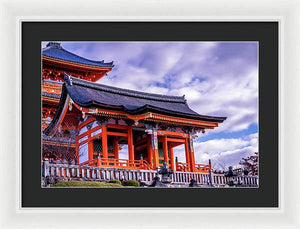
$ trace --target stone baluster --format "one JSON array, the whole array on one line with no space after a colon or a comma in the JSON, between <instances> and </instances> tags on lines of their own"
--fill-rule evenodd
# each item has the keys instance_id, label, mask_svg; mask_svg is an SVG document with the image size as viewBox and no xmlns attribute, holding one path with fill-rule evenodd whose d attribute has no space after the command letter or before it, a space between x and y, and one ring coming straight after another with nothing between
<instances>
[{"instance_id":1,"label":"stone baluster","mask_svg":"<svg viewBox=\"0 0 300 229\"><path fill-rule=\"evenodd\" d=\"M59 167L57 167L55 168L56 172L56 177L59 177L60 176L59 171Z\"/></svg>"},{"instance_id":2,"label":"stone baluster","mask_svg":"<svg viewBox=\"0 0 300 229\"><path fill-rule=\"evenodd\" d=\"M81 171L81 177L84 178L85 176L84 168L82 168Z\"/></svg>"},{"instance_id":3,"label":"stone baluster","mask_svg":"<svg viewBox=\"0 0 300 229\"><path fill-rule=\"evenodd\" d=\"M113 170L110 170L110 179L114 179L114 174Z\"/></svg>"},{"instance_id":4,"label":"stone baluster","mask_svg":"<svg viewBox=\"0 0 300 229\"><path fill-rule=\"evenodd\" d=\"M99 179L99 169L97 168L95 168L95 179Z\"/></svg>"},{"instance_id":5,"label":"stone baluster","mask_svg":"<svg viewBox=\"0 0 300 229\"><path fill-rule=\"evenodd\" d=\"M92 179L95 179L95 169L92 169Z\"/></svg>"},{"instance_id":6,"label":"stone baluster","mask_svg":"<svg viewBox=\"0 0 300 229\"><path fill-rule=\"evenodd\" d=\"M55 168L53 167L51 167L51 176L54 177L55 175Z\"/></svg>"},{"instance_id":7,"label":"stone baluster","mask_svg":"<svg viewBox=\"0 0 300 229\"><path fill-rule=\"evenodd\" d=\"M43 175L44 177L48 177L49 175L49 162L47 158L44 160L43 169Z\"/></svg>"},{"instance_id":8,"label":"stone baluster","mask_svg":"<svg viewBox=\"0 0 300 229\"><path fill-rule=\"evenodd\" d=\"M75 177L75 171L74 167L69 168L71 169L71 176L72 178Z\"/></svg>"},{"instance_id":9,"label":"stone baluster","mask_svg":"<svg viewBox=\"0 0 300 229\"><path fill-rule=\"evenodd\" d=\"M77 167L76 172L77 178L81 177L80 176L80 169L78 168Z\"/></svg>"},{"instance_id":10,"label":"stone baluster","mask_svg":"<svg viewBox=\"0 0 300 229\"><path fill-rule=\"evenodd\" d=\"M69 168L68 167L64 168L66 169L66 176L68 179L70 175L69 172Z\"/></svg>"},{"instance_id":11,"label":"stone baluster","mask_svg":"<svg viewBox=\"0 0 300 229\"><path fill-rule=\"evenodd\" d=\"M124 171L124 174L125 180L128 180L129 176L128 175L128 171Z\"/></svg>"}]
</instances>

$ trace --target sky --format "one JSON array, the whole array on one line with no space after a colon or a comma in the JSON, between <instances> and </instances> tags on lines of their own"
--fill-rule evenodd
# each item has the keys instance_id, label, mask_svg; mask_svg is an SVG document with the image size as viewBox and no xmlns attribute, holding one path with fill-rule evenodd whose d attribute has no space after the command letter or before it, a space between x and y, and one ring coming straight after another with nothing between
<instances>
[{"instance_id":1,"label":"sky","mask_svg":"<svg viewBox=\"0 0 300 229\"><path fill-rule=\"evenodd\" d=\"M238 167L240 160L258 151L258 42L253 42L61 42L62 47L67 50L83 57L94 60L114 61L115 68L97 82L103 84L146 92L180 96L185 95L190 108L202 115L223 116L228 117L220 126L203 134L198 134L198 138L194 140L194 146L196 163L208 164L208 159L212 159L212 164L215 169L225 170L230 166ZM179 146L174 149L174 155L180 162L185 162L184 146ZM120 157L127 158L126 146L120 153ZM45 46L48 42L43 42L41 46Z\"/></svg>"}]
</instances>

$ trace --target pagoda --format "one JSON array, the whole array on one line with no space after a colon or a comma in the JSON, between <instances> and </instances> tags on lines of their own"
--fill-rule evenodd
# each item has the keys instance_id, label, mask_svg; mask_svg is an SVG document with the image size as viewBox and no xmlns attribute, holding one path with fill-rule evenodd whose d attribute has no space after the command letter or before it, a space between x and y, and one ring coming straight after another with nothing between
<instances>
[{"instance_id":1,"label":"pagoda","mask_svg":"<svg viewBox=\"0 0 300 229\"><path fill-rule=\"evenodd\" d=\"M43 133L46 139L57 139L59 133L64 133L74 139L75 149L72 160L78 165L98 166L96 167L154 170L166 163L170 168L177 171L194 172L209 172L212 166L203 164L196 164L193 143L193 139L197 137L197 133L204 133L206 129L214 129L227 118L202 115L190 109L184 96L175 96L155 94L119 88L92 82L87 79L94 79L75 76L66 71L57 112ZM173 149L180 145L184 145L186 162L175 161ZM119 154L120 146L128 145L128 159L120 159ZM63 77L60 72L59 77Z\"/></svg>"},{"instance_id":2,"label":"pagoda","mask_svg":"<svg viewBox=\"0 0 300 229\"><path fill-rule=\"evenodd\" d=\"M59 101L61 93L62 88L62 84L64 80L64 72L80 79L84 79L92 82L96 82L108 73L113 67L113 62L106 63L103 61L96 61L87 59L79 56L66 50L62 47L60 43L56 42L49 42L46 47L42 49L42 128L45 129L52 119L56 111Z\"/></svg>"},{"instance_id":3,"label":"pagoda","mask_svg":"<svg viewBox=\"0 0 300 229\"><path fill-rule=\"evenodd\" d=\"M63 82L64 82L64 73L69 74L76 78L96 82L108 73L114 67L113 62L96 61L87 59L65 50L59 42L49 42L42 50L42 125L42 130L44 130L51 122L57 109L61 95ZM71 154L75 152L75 139L69 139L67 136L71 134L66 131L55 138L50 138L44 135L43 136L43 158L47 157L56 160L67 154ZM68 158L72 160L72 157Z\"/></svg>"}]
</instances>

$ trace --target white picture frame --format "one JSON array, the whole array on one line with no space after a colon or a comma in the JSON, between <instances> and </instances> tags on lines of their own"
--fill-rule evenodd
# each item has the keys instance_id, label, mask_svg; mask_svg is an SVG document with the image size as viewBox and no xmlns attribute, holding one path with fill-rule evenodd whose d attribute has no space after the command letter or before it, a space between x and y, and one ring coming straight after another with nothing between
<instances>
[{"instance_id":1,"label":"white picture frame","mask_svg":"<svg viewBox=\"0 0 300 229\"><path fill-rule=\"evenodd\" d=\"M300 201L298 197L300 190L300 182L297 172L297 167L300 160L299 151L297 145L300 127L300 107L297 98L300 98L300 71L299 67L300 39L300 5L298 1L280 0L247 0L243 1L229 0L203 1L189 0L185 1L171 0L157 1L153 0L145 1L124 1L118 0L106 1L80 0L68 1L64 0L47 2L35 0L19 1L7 1L0 1L1 47L1 58L0 65L2 82L0 91L2 100L1 125L1 168L0 218L0 228L75 228L95 227L110 228L159 228L163 227L172 228L258 228L300 228ZM21 208L21 80L21 33L20 26L22 21L279 21L279 34L279 71L279 132L279 208L137 208L86 208L82 209L58 208Z\"/></svg>"}]
</instances>

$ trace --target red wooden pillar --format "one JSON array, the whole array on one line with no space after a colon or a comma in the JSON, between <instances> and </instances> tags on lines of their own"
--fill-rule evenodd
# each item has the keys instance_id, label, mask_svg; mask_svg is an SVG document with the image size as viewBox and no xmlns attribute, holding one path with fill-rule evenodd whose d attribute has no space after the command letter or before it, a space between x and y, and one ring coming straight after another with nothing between
<instances>
[{"instance_id":1,"label":"red wooden pillar","mask_svg":"<svg viewBox=\"0 0 300 229\"><path fill-rule=\"evenodd\" d=\"M114 137L113 142L113 147L114 155L115 159L119 159L119 156L118 147L119 149L118 144L118 138L116 137Z\"/></svg>"},{"instance_id":2,"label":"red wooden pillar","mask_svg":"<svg viewBox=\"0 0 300 229\"><path fill-rule=\"evenodd\" d=\"M134 160L134 156L133 145L133 139L132 126L130 126L132 125L128 126L128 148L129 160Z\"/></svg>"},{"instance_id":3,"label":"red wooden pillar","mask_svg":"<svg viewBox=\"0 0 300 229\"><path fill-rule=\"evenodd\" d=\"M162 139L163 137L163 150L164 160L167 164L168 167L169 165L168 150L167 136L163 136Z\"/></svg>"},{"instance_id":4,"label":"red wooden pillar","mask_svg":"<svg viewBox=\"0 0 300 229\"><path fill-rule=\"evenodd\" d=\"M154 163L153 164L154 169L156 169L157 166L158 168L159 164L158 149L154 149L153 152Z\"/></svg>"},{"instance_id":5,"label":"red wooden pillar","mask_svg":"<svg viewBox=\"0 0 300 229\"><path fill-rule=\"evenodd\" d=\"M190 162L191 166L190 164L191 170L193 173L195 170L195 163L194 152L190 152Z\"/></svg>"},{"instance_id":6,"label":"red wooden pillar","mask_svg":"<svg viewBox=\"0 0 300 229\"><path fill-rule=\"evenodd\" d=\"M191 162L190 161L191 166L190 164L191 170L191 172L194 172L195 170L195 163L194 152L190 152L190 156Z\"/></svg>"},{"instance_id":7,"label":"red wooden pillar","mask_svg":"<svg viewBox=\"0 0 300 229\"><path fill-rule=\"evenodd\" d=\"M190 157L191 171L194 172L195 170L195 159L194 152L193 141L192 134L189 134L189 140L188 138L189 146Z\"/></svg>"},{"instance_id":8,"label":"red wooden pillar","mask_svg":"<svg viewBox=\"0 0 300 229\"><path fill-rule=\"evenodd\" d=\"M190 167L191 166L190 161L189 149L188 144L188 138L185 138L185 150L186 164Z\"/></svg>"},{"instance_id":9,"label":"red wooden pillar","mask_svg":"<svg viewBox=\"0 0 300 229\"><path fill-rule=\"evenodd\" d=\"M79 163L79 144L78 139L79 141L78 136L76 136L76 156L77 166Z\"/></svg>"},{"instance_id":10,"label":"red wooden pillar","mask_svg":"<svg viewBox=\"0 0 300 229\"><path fill-rule=\"evenodd\" d=\"M151 143L151 136L148 135L147 138L147 148L148 160L151 167L153 167L153 153Z\"/></svg>"},{"instance_id":11,"label":"red wooden pillar","mask_svg":"<svg viewBox=\"0 0 300 229\"><path fill-rule=\"evenodd\" d=\"M170 166L173 171L175 170L174 160L173 147L170 147L169 149L170 153L170 157L171 165Z\"/></svg>"},{"instance_id":12,"label":"red wooden pillar","mask_svg":"<svg viewBox=\"0 0 300 229\"><path fill-rule=\"evenodd\" d=\"M93 141L90 140L91 136L90 132L88 135L88 155L89 161L92 160L93 160Z\"/></svg>"},{"instance_id":13,"label":"red wooden pillar","mask_svg":"<svg viewBox=\"0 0 300 229\"><path fill-rule=\"evenodd\" d=\"M103 158L106 159L108 158L108 154L107 141L107 128L104 122L102 122L102 148Z\"/></svg>"}]
</instances>

